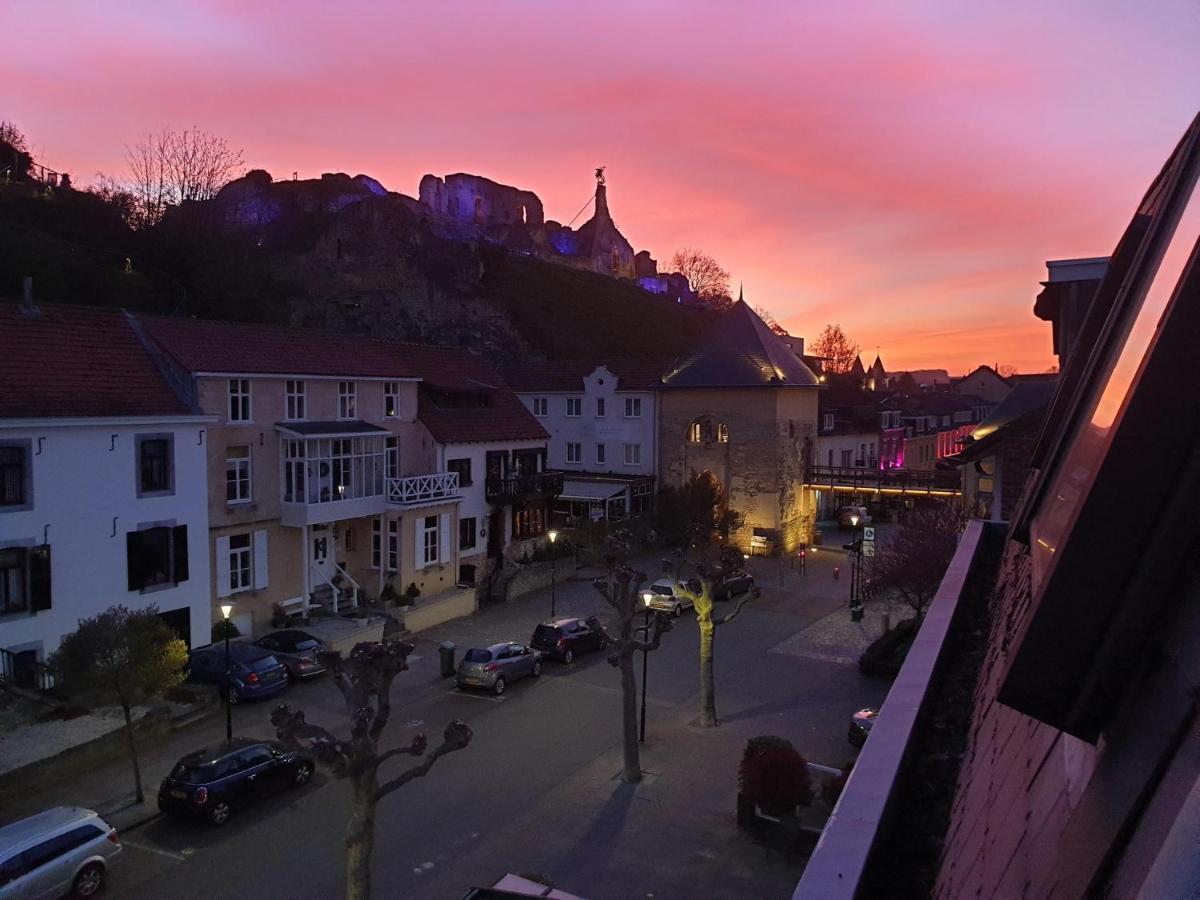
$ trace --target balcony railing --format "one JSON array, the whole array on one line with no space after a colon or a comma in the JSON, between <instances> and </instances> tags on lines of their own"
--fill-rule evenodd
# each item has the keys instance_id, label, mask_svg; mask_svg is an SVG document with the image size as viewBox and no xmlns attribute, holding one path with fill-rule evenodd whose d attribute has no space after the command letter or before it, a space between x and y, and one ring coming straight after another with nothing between
<instances>
[{"instance_id":1,"label":"balcony railing","mask_svg":"<svg viewBox=\"0 0 1200 900\"><path fill-rule=\"evenodd\" d=\"M486 479L485 494L487 502L502 503L516 499L536 496L555 497L563 492L563 472L545 472L531 475L519 475L496 478L490 477Z\"/></svg>"},{"instance_id":2,"label":"balcony railing","mask_svg":"<svg viewBox=\"0 0 1200 900\"><path fill-rule=\"evenodd\" d=\"M814 487L847 487L867 489L894 490L909 493L923 493L931 491L961 491L961 473L957 470L935 470L883 469L867 467L844 467L810 466L805 482Z\"/></svg>"},{"instance_id":3,"label":"balcony railing","mask_svg":"<svg viewBox=\"0 0 1200 900\"><path fill-rule=\"evenodd\" d=\"M426 504L460 497L458 475L455 471L408 477L387 479L387 499L389 503L404 505Z\"/></svg>"}]
</instances>

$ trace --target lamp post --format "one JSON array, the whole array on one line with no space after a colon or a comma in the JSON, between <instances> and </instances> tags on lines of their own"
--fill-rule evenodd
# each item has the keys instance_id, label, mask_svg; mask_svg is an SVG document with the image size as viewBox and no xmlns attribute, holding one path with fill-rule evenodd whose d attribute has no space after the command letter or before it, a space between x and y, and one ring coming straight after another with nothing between
<instances>
[{"instance_id":1,"label":"lamp post","mask_svg":"<svg viewBox=\"0 0 1200 900\"><path fill-rule=\"evenodd\" d=\"M233 608L233 604L222 604L220 608L223 616L225 652L225 694L227 742L232 742L232 727L231 700L230 693L232 689L231 684L230 631L230 617Z\"/></svg>"},{"instance_id":2,"label":"lamp post","mask_svg":"<svg viewBox=\"0 0 1200 900\"><path fill-rule=\"evenodd\" d=\"M556 562L555 545L558 535L556 530L551 529L547 534L550 544L552 570L551 620L556 617Z\"/></svg>"},{"instance_id":3,"label":"lamp post","mask_svg":"<svg viewBox=\"0 0 1200 900\"><path fill-rule=\"evenodd\" d=\"M643 659L642 690L640 720L639 742L644 744L646 726L647 666L648 650L643 650ZM644 641L648 643L649 639L650 616L651 610L650 604L653 594L649 591L643 591L641 595L644 606Z\"/></svg>"},{"instance_id":4,"label":"lamp post","mask_svg":"<svg viewBox=\"0 0 1200 900\"><path fill-rule=\"evenodd\" d=\"M857 536L852 544L854 555L852 567L851 604L851 620L857 622L863 620L863 611L860 598L862 575L862 541ZM855 535L857 535L860 518L857 514L851 514L850 519Z\"/></svg>"}]
</instances>

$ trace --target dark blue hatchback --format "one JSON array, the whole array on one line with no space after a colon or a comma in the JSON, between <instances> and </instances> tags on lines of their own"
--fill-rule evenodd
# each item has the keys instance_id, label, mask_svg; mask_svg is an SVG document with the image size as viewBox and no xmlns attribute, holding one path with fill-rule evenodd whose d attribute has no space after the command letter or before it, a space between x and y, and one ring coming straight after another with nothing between
<instances>
[{"instance_id":1,"label":"dark blue hatchback","mask_svg":"<svg viewBox=\"0 0 1200 900\"><path fill-rule=\"evenodd\" d=\"M252 644L237 642L229 645L229 702L234 703L244 700L262 699L276 695L287 688L288 682L286 669L269 651ZM226 653L224 645L213 645L193 652L188 665L188 680L199 683L214 684L221 688L226 687Z\"/></svg>"}]
</instances>

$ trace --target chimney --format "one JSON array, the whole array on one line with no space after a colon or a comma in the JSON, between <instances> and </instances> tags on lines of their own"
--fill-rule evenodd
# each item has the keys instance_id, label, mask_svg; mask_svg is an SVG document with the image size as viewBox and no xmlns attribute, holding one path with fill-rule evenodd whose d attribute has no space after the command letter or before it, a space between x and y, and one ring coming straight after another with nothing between
<instances>
[{"instance_id":1,"label":"chimney","mask_svg":"<svg viewBox=\"0 0 1200 900\"><path fill-rule=\"evenodd\" d=\"M36 308L34 304L33 285L33 276L24 276L23 281L22 306L24 311L30 313L35 312Z\"/></svg>"}]
</instances>

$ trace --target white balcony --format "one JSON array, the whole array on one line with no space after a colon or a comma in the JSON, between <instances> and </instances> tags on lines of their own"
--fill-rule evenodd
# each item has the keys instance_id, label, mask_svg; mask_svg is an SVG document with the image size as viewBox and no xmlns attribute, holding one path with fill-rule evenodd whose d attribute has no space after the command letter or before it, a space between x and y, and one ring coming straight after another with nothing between
<instances>
[{"instance_id":1,"label":"white balcony","mask_svg":"<svg viewBox=\"0 0 1200 900\"><path fill-rule=\"evenodd\" d=\"M458 472L445 472L416 476L387 479L387 503L405 507L416 507L436 504L456 500L461 497L458 480Z\"/></svg>"}]
</instances>

